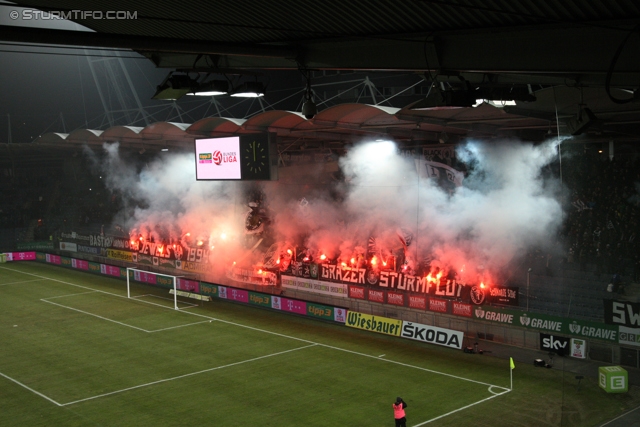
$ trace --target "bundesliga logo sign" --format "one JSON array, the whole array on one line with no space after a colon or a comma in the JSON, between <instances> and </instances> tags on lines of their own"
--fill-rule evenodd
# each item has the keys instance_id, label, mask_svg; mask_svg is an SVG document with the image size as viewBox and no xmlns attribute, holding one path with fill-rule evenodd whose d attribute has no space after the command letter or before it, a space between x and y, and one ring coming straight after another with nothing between
<instances>
[{"instance_id":1,"label":"bundesliga logo sign","mask_svg":"<svg viewBox=\"0 0 640 427\"><path fill-rule=\"evenodd\" d=\"M212 159L214 164L219 165L223 163L236 163L238 162L237 157L237 153L233 152L223 153L219 151L214 151Z\"/></svg>"}]
</instances>

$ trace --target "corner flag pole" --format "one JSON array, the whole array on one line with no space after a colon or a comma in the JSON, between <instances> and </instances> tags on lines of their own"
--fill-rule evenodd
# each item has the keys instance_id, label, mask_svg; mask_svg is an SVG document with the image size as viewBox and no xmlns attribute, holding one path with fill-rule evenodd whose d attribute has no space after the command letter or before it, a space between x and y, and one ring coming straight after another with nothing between
<instances>
[{"instance_id":1,"label":"corner flag pole","mask_svg":"<svg viewBox=\"0 0 640 427\"><path fill-rule=\"evenodd\" d=\"M513 390L513 370L515 367L515 365L512 357L510 357L510 390Z\"/></svg>"}]
</instances>

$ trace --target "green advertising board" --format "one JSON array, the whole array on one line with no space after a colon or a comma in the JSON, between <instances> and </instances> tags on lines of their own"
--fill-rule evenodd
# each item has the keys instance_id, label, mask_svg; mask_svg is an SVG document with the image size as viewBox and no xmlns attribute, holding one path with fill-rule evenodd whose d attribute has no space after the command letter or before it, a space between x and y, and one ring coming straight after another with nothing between
<instances>
[{"instance_id":1,"label":"green advertising board","mask_svg":"<svg viewBox=\"0 0 640 427\"><path fill-rule=\"evenodd\" d=\"M60 257L61 263L61 265L68 267L71 267L72 263L71 258L67 257Z\"/></svg>"},{"instance_id":2,"label":"green advertising board","mask_svg":"<svg viewBox=\"0 0 640 427\"><path fill-rule=\"evenodd\" d=\"M89 264L89 268L88 266L90 272L101 274L101 268L99 263L91 262L90 260Z\"/></svg>"},{"instance_id":3,"label":"green advertising board","mask_svg":"<svg viewBox=\"0 0 640 427\"><path fill-rule=\"evenodd\" d=\"M202 282L200 282L200 293L201 295L205 295L213 297L218 297L218 286L216 285L211 284Z\"/></svg>"},{"instance_id":4,"label":"green advertising board","mask_svg":"<svg viewBox=\"0 0 640 427\"><path fill-rule=\"evenodd\" d=\"M156 275L156 284L161 287L168 288L173 288L173 278L166 276L160 275Z\"/></svg>"},{"instance_id":5,"label":"green advertising board","mask_svg":"<svg viewBox=\"0 0 640 427\"><path fill-rule=\"evenodd\" d=\"M45 262L46 262L46 254L38 252L36 254L36 261Z\"/></svg>"},{"instance_id":6,"label":"green advertising board","mask_svg":"<svg viewBox=\"0 0 640 427\"><path fill-rule=\"evenodd\" d=\"M266 294L258 293L249 291L249 303L253 305L256 305L264 307L271 308L271 296Z\"/></svg>"},{"instance_id":7,"label":"green advertising board","mask_svg":"<svg viewBox=\"0 0 640 427\"><path fill-rule=\"evenodd\" d=\"M478 320L482 320L506 325L522 327L529 329L560 333L587 338L599 339L609 341L617 342L618 338L618 326L597 322L589 321L515 310L484 305L475 307L473 311L473 317Z\"/></svg>"},{"instance_id":8,"label":"green advertising board","mask_svg":"<svg viewBox=\"0 0 640 427\"><path fill-rule=\"evenodd\" d=\"M39 241L35 242L17 242L17 250L21 251L36 250L53 250L54 246L52 241Z\"/></svg>"},{"instance_id":9,"label":"green advertising board","mask_svg":"<svg viewBox=\"0 0 640 427\"><path fill-rule=\"evenodd\" d=\"M307 303L307 315L310 316L320 318L327 320L334 321L334 307L319 304L311 303Z\"/></svg>"}]
</instances>

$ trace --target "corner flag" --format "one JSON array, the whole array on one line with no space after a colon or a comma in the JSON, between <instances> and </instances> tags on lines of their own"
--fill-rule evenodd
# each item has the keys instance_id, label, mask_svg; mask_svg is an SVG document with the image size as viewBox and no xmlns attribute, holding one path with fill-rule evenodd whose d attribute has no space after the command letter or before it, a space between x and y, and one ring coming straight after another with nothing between
<instances>
[{"instance_id":1,"label":"corner flag","mask_svg":"<svg viewBox=\"0 0 640 427\"><path fill-rule=\"evenodd\" d=\"M510 367L512 370L515 369L515 365L512 357L510 357Z\"/></svg>"}]
</instances>

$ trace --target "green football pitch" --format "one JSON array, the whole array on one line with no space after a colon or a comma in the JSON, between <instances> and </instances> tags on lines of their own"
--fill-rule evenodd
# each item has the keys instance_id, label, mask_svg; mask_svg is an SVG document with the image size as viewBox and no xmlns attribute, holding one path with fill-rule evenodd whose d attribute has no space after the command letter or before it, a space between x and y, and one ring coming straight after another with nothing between
<instances>
[{"instance_id":1,"label":"green football pitch","mask_svg":"<svg viewBox=\"0 0 640 427\"><path fill-rule=\"evenodd\" d=\"M520 362L513 371L513 390L510 390L509 361L495 357L470 355L454 350L348 328L343 326L218 300L207 302L181 301L177 311L167 290L135 284L128 300L125 281L32 262L0 264L0 426L361 426L394 426L391 403L400 395L407 403L408 426L596 426L640 404L640 392L633 386L627 394L609 395L600 390L595 378L586 378L578 388L574 378L557 370L541 369Z\"/></svg>"}]
</instances>

